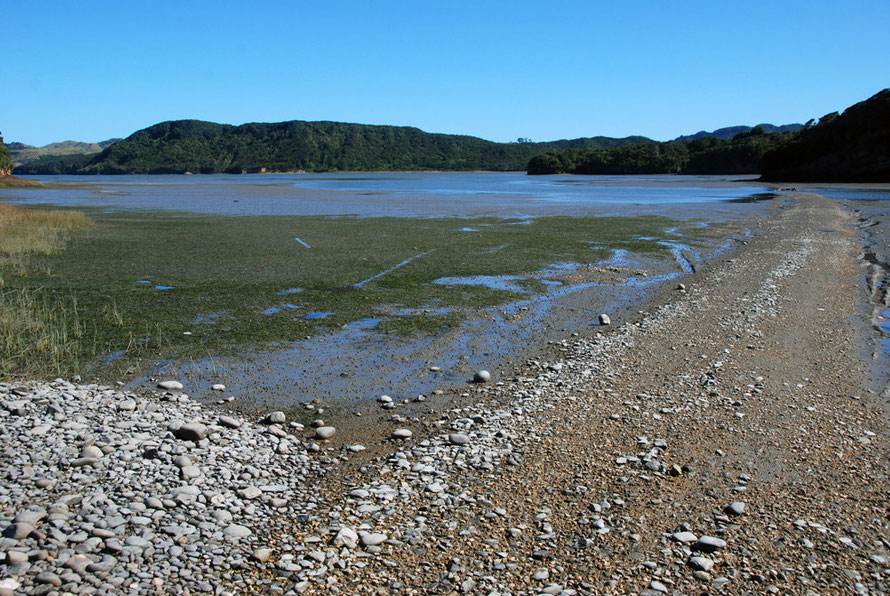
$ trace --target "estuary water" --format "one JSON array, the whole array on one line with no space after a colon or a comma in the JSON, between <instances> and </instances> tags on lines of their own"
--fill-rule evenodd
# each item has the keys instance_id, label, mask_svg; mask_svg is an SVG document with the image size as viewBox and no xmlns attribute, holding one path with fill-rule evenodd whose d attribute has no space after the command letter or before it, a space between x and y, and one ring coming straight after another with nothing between
<instances>
[{"instance_id":1,"label":"estuary water","mask_svg":"<svg viewBox=\"0 0 890 596\"><path fill-rule=\"evenodd\" d=\"M31 178L51 185L45 189L0 189L0 199L7 202L128 210L173 210L207 214L243 216L258 215L354 215L362 217L517 217L551 215L616 215L661 214L680 219L702 216L702 209L719 218L751 210L732 202L770 190L753 179L707 176L532 176L515 173L288 174L161 176L35 176Z\"/></svg>"},{"instance_id":2,"label":"estuary water","mask_svg":"<svg viewBox=\"0 0 890 596\"><path fill-rule=\"evenodd\" d=\"M734 246L747 241L758 218L764 217L775 202L757 200L772 189L751 179L699 176L528 176L522 173L365 173L359 174L282 174L278 175L33 177L49 186L39 189L0 189L0 201L117 211L170 211L229 216L336 216L421 218L452 217L467 218L466 231L473 231L476 217L498 217L525 220L554 215L583 216L663 215L674 220L694 220L699 227L721 222L734 222L705 246L693 248L676 228L666 223L664 243L672 257L663 260L618 249L603 262L585 265L609 278L589 277L578 263L554 263L551 269L531 273L547 290L472 315L464 326L434 335L397 339L375 331L378 320L353 321L338 330L231 358L198 358L184 362L161 362L130 386L151 386L150 377L167 376L182 379L190 396L212 399L210 384L222 381L246 403L258 407L290 407L303 400L372 398L383 393L406 398L464 385L475 369L486 368L496 375L508 372L510 362L530 355L549 340L559 340L574 332L596 332L598 313L609 313L616 324L645 304L658 291ZM434 284L516 284L514 278L439 278ZM574 275L587 281L563 283Z\"/></svg>"}]
</instances>

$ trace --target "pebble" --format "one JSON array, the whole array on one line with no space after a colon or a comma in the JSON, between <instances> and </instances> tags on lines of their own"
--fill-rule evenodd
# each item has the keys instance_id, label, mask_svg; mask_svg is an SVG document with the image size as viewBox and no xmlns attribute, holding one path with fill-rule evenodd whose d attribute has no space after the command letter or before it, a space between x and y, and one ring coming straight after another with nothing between
<instances>
[{"instance_id":1,"label":"pebble","mask_svg":"<svg viewBox=\"0 0 890 596\"><path fill-rule=\"evenodd\" d=\"M212 385L211 388L213 391L217 391L221 392L226 390L226 385L218 383Z\"/></svg>"},{"instance_id":2,"label":"pebble","mask_svg":"<svg viewBox=\"0 0 890 596\"><path fill-rule=\"evenodd\" d=\"M329 426L321 426L316 429L315 433L315 437L318 439L325 440L333 437L336 432L335 427Z\"/></svg>"},{"instance_id":3,"label":"pebble","mask_svg":"<svg viewBox=\"0 0 890 596\"><path fill-rule=\"evenodd\" d=\"M377 546L385 542L388 538L387 534L380 533L360 532L359 536L362 546L369 547Z\"/></svg>"},{"instance_id":4,"label":"pebble","mask_svg":"<svg viewBox=\"0 0 890 596\"><path fill-rule=\"evenodd\" d=\"M714 562L710 559L706 557L700 556L694 556L689 559L689 565L692 569L708 572L714 567Z\"/></svg>"},{"instance_id":5,"label":"pebble","mask_svg":"<svg viewBox=\"0 0 890 596\"><path fill-rule=\"evenodd\" d=\"M599 322L599 324L603 326L607 326L611 324L611 320L608 314L600 314L598 318Z\"/></svg>"},{"instance_id":6,"label":"pebble","mask_svg":"<svg viewBox=\"0 0 890 596\"><path fill-rule=\"evenodd\" d=\"M709 536L703 536L698 539L692 547L693 550L702 552L711 553L726 547L727 543L722 539Z\"/></svg>"},{"instance_id":7,"label":"pebble","mask_svg":"<svg viewBox=\"0 0 890 596\"><path fill-rule=\"evenodd\" d=\"M448 437L449 442L454 445L467 445L470 441L468 435L461 433L451 433Z\"/></svg>"},{"instance_id":8,"label":"pebble","mask_svg":"<svg viewBox=\"0 0 890 596\"><path fill-rule=\"evenodd\" d=\"M480 370L475 372L472 380L476 383L488 383L491 379L491 374L486 370Z\"/></svg>"},{"instance_id":9,"label":"pebble","mask_svg":"<svg viewBox=\"0 0 890 596\"><path fill-rule=\"evenodd\" d=\"M286 420L285 412L279 411L274 411L269 413L264 420L265 423L270 424L284 424Z\"/></svg>"},{"instance_id":10,"label":"pebble","mask_svg":"<svg viewBox=\"0 0 890 596\"><path fill-rule=\"evenodd\" d=\"M243 423L239 420L233 417L224 415L220 416L218 421L220 426L232 429L237 429L241 427Z\"/></svg>"},{"instance_id":11,"label":"pebble","mask_svg":"<svg viewBox=\"0 0 890 596\"><path fill-rule=\"evenodd\" d=\"M685 531L677 532L672 535L672 539L677 542L682 543L693 543L698 541L699 539L696 535L691 532Z\"/></svg>"},{"instance_id":12,"label":"pebble","mask_svg":"<svg viewBox=\"0 0 890 596\"><path fill-rule=\"evenodd\" d=\"M180 439L188 441L199 442L207 437L208 431L207 427L203 424L195 422L181 425L173 431L175 436Z\"/></svg>"},{"instance_id":13,"label":"pebble","mask_svg":"<svg viewBox=\"0 0 890 596\"><path fill-rule=\"evenodd\" d=\"M401 428L394 430L391 434L391 438L397 440L402 440L410 438L413 434L412 431L408 429Z\"/></svg>"},{"instance_id":14,"label":"pebble","mask_svg":"<svg viewBox=\"0 0 890 596\"><path fill-rule=\"evenodd\" d=\"M157 384L157 388L168 391L182 391L183 387L182 383L174 380L165 380L167 381L162 381Z\"/></svg>"},{"instance_id":15,"label":"pebble","mask_svg":"<svg viewBox=\"0 0 890 596\"><path fill-rule=\"evenodd\" d=\"M738 501L730 504L725 507L724 511L727 515L736 516L740 516L744 514L745 510L745 503Z\"/></svg>"},{"instance_id":16,"label":"pebble","mask_svg":"<svg viewBox=\"0 0 890 596\"><path fill-rule=\"evenodd\" d=\"M241 538L249 536L253 533L251 530L245 526L236 524L232 524L223 529L223 534L231 538Z\"/></svg>"}]
</instances>

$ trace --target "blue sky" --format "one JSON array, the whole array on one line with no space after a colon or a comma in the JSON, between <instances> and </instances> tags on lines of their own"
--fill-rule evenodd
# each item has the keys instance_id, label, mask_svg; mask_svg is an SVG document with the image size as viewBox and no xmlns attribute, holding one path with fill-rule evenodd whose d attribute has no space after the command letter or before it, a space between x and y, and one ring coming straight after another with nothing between
<instances>
[{"instance_id":1,"label":"blue sky","mask_svg":"<svg viewBox=\"0 0 890 596\"><path fill-rule=\"evenodd\" d=\"M538 141L598 135L619 136L642 134L662 141L699 130L741 124L802 122L849 106L890 85L890 2L756 1L562 1L526 3L478 0L474 2L300 1L262 2L31 0L5 3L0 34L6 58L0 62L0 128L6 140L39 145L62 140L96 141L126 135L163 120L191 118L234 124L291 120L322 120L415 126L427 131L475 135L499 142L526 136Z\"/></svg>"}]
</instances>

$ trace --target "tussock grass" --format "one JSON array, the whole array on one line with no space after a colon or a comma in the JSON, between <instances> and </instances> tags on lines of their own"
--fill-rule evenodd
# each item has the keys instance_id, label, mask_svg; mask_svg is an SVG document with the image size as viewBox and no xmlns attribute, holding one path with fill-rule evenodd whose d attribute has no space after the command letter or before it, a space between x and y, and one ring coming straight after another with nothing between
<instances>
[{"instance_id":1,"label":"tussock grass","mask_svg":"<svg viewBox=\"0 0 890 596\"><path fill-rule=\"evenodd\" d=\"M90 226L90 222L83 213L74 211L25 209L8 204L0 203L0 256L7 258L14 258L30 254L52 254L63 246L68 233L72 231L84 229Z\"/></svg>"},{"instance_id":2,"label":"tussock grass","mask_svg":"<svg viewBox=\"0 0 890 596\"><path fill-rule=\"evenodd\" d=\"M76 302L58 302L31 290L0 290L0 379L39 372L44 376L56 376L77 368L80 363L80 355L85 334L85 326L78 314Z\"/></svg>"},{"instance_id":3,"label":"tussock grass","mask_svg":"<svg viewBox=\"0 0 890 596\"><path fill-rule=\"evenodd\" d=\"M76 299L66 298L59 299L36 288L21 287L4 289L4 279L0 276L0 379L39 371L45 375L58 375L78 367L85 334L85 326L78 313ZM29 270L29 257L33 255L49 255L62 250L69 233L87 228L91 225L83 213L71 211L26 209L0 203L0 274L23 274Z\"/></svg>"}]
</instances>

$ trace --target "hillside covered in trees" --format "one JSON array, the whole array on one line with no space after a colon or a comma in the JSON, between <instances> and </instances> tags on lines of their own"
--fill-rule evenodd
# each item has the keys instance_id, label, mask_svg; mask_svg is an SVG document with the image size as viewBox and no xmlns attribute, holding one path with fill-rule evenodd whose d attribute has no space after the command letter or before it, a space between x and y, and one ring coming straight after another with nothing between
<instances>
[{"instance_id":1,"label":"hillside covered in trees","mask_svg":"<svg viewBox=\"0 0 890 596\"><path fill-rule=\"evenodd\" d=\"M543 153L532 158L527 167L528 174L554 174L558 173L585 174L749 174L761 172L763 155L793 133L768 133L758 126L749 131L737 134L731 141L712 136L706 136L687 141L657 142L653 141L609 149L574 148Z\"/></svg>"},{"instance_id":2,"label":"hillside covered in trees","mask_svg":"<svg viewBox=\"0 0 890 596\"><path fill-rule=\"evenodd\" d=\"M663 143L653 141L613 148L574 148L547 152L534 156L530 161L527 170L529 174L762 174L762 179L768 181L890 181L890 89L885 89L867 100L852 106L839 115L835 112L822 117L815 125L812 120L800 128L794 125L767 128L760 126L737 134L730 140L711 135L705 136L694 135Z\"/></svg>"},{"instance_id":3,"label":"hillside covered in trees","mask_svg":"<svg viewBox=\"0 0 890 596\"><path fill-rule=\"evenodd\" d=\"M775 181L890 181L890 89L885 89L868 99L852 106L839 115L835 112L822 117L816 125L811 124L788 140L769 151L764 157L762 180Z\"/></svg>"},{"instance_id":4,"label":"hillside covered in trees","mask_svg":"<svg viewBox=\"0 0 890 596\"><path fill-rule=\"evenodd\" d=\"M12 169L12 162L10 153L3 142L2 133L0 133L0 176L6 176L10 174Z\"/></svg>"},{"instance_id":5,"label":"hillside covered in trees","mask_svg":"<svg viewBox=\"0 0 890 596\"><path fill-rule=\"evenodd\" d=\"M148 174L354 171L431 170L467 171L471 170L524 171L530 158L543 151L572 148L590 148L603 149L649 142L645 137L629 137L621 139L598 137L540 143L527 142L497 143L469 136L426 133L416 128L339 123L294 121L278 123L256 123L233 126L193 120L163 122L139 131L93 155L49 156L25 164L15 169L17 174Z\"/></svg>"}]
</instances>

